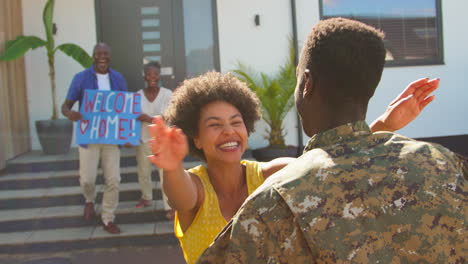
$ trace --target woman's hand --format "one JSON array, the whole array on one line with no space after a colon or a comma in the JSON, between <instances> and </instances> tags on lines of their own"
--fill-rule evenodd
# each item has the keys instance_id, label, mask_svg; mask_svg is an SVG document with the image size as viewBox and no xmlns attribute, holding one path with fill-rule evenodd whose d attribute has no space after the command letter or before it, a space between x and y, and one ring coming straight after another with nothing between
<instances>
[{"instance_id":1,"label":"woman's hand","mask_svg":"<svg viewBox=\"0 0 468 264\"><path fill-rule=\"evenodd\" d=\"M168 171L175 170L181 168L184 159L188 152L188 145L186 136L181 129L174 127L168 127L161 116L157 116L153 118L153 125L149 125L148 128L152 137L150 144L153 155L148 159L158 167Z\"/></svg>"},{"instance_id":2,"label":"woman's hand","mask_svg":"<svg viewBox=\"0 0 468 264\"><path fill-rule=\"evenodd\" d=\"M172 208L179 212L181 217L184 212L189 212L195 208L199 199L199 193L203 191L201 183L197 184L194 180L195 176L192 177L183 167L183 160L188 152L188 145L186 136L179 128L166 126L165 122L161 116L157 116L153 118L153 125L149 125L148 128L153 139L150 142L151 150L153 155L149 157L149 160L158 167L164 169L162 187L168 198L168 201ZM196 212L193 213L190 224Z\"/></svg>"},{"instance_id":3,"label":"woman's hand","mask_svg":"<svg viewBox=\"0 0 468 264\"><path fill-rule=\"evenodd\" d=\"M423 78L410 83L404 91L393 101L390 104L385 112L371 124L371 129L373 132L378 131L395 131L404 127L416 118L427 105L434 100L434 95L430 96L428 95L438 88L439 84L439 79L434 79L430 80L427 78Z\"/></svg>"},{"instance_id":4,"label":"woman's hand","mask_svg":"<svg viewBox=\"0 0 468 264\"><path fill-rule=\"evenodd\" d=\"M144 113L140 114L137 118L138 121L150 123L152 122L153 118Z\"/></svg>"}]
</instances>

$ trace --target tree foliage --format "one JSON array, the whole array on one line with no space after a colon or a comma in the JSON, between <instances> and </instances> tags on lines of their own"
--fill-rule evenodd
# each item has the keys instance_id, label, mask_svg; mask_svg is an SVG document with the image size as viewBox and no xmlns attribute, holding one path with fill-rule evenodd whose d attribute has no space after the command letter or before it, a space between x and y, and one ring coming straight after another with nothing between
<instances>
[{"instance_id":1,"label":"tree foliage","mask_svg":"<svg viewBox=\"0 0 468 264\"><path fill-rule=\"evenodd\" d=\"M296 84L296 78L294 58L295 58L295 50L292 41L290 41L288 57L284 65L280 66L279 72L271 77L261 72L258 73L242 63L238 63L238 69L234 70L238 78L246 83L257 95L261 103L262 111L262 118L268 125L266 140L267 138L271 147L285 147L283 121L287 113L290 111L294 104L293 96Z\"/></svg>"},{"instance_id":2,"label":"tree foliage","mask_svg":"<svg viewBox=\"0 0 468 264\"><path fill-rule=\"evenodd\" d=\"M46 41L36 36L18 36L16 39L7 41L5 45L5 49L4 53L0 55L0 61L9 61L17 59L21 57L30 50L42 47L46 47L49 67L49 74L51 85L52 98L53 106L51 119L58 119L58 110L56 100L55 68L54 61L55 63L55 52L58 50L71 57L82 66L86 68L91 66L93 62L92 59L88 53L78 45L70 43L64 43L55 48L54 31L53 16L55 0L48 0L44 6L43 15L43 19L46 35Z\"/></svg>"}]
</instances>

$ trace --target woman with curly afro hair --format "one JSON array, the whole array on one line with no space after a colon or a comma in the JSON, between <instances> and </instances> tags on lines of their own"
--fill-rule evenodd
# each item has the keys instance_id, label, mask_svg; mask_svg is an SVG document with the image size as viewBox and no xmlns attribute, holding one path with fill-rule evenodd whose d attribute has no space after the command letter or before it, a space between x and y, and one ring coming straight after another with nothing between
<instances>
[{"instance_id":1,"label":"woman with curly afro hair","mask_svg":"<svg viewBox=\"0 0 468 264\"><path fill-rule=\"evenodd\" d=\"M153 155L149 158L155 165L164 170L162 187L168 198L170 206L176 210L174 225L175 234L179 240L187 263L194 263L204 250L209 246L216 236L233 216L248 196L270 176L291 162L294 158L280 158L267 162L240 160L248 145L248 135L254 131L254 123L260 119L259 99L247 86L233 75L210 72L198 77L184 81L174 92L170 103L165 113L165 120L160 116L155 117L149 128L153 138L151 144ZM402 93L395 104L401 105L396 112L394 107L390 109L391 116L385 115L384 121L377 122L381 125L390 122L397 122L400 114L417 116L410 106L398 103L405 99ZM184 171L183 163L184 157L189 153L203 160L206 164Z\"/></svg>"}]
</instances>

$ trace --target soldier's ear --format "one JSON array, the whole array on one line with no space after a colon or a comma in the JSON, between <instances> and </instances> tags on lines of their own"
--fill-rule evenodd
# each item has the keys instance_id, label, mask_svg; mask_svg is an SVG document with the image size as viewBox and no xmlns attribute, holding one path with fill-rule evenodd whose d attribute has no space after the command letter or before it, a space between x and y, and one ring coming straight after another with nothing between
<instances>
[{"instance_id":1,"label":"soldier's ear","mask_svg":"<svg viewBox=\"0 0 468 264\"><path fill-rule=\"evenodd\" d=\"M315 87L311 72L310 71L309 69L305 69L304 74L304 79L305 77L304 83L304 87L303 94L304 98L307 98L311 96L313 92Z\"/></svg>"}]
</instances>

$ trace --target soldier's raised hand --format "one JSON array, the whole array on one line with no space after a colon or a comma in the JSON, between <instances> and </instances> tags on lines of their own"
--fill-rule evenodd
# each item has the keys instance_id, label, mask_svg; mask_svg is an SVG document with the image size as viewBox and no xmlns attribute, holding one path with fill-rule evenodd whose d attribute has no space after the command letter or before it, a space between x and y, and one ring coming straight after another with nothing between
<instances>
[{"instance_id":1,"label":"soldier's raised hand","mask_svg":"<svg viewBox=\"0 0 468 264\"><path fill-rule=\"evenodd\" d=\"M434 79L430 80L427 78L423 78L410 83L404 91L396 97L396 99L391 102L384 114L377 119L371 126L373 131L395 131L404 127L416 118L427 105L434 100L434 95L428 96L439 87L439 79Z\"/></svg>"}]
</instances>

